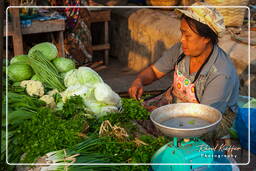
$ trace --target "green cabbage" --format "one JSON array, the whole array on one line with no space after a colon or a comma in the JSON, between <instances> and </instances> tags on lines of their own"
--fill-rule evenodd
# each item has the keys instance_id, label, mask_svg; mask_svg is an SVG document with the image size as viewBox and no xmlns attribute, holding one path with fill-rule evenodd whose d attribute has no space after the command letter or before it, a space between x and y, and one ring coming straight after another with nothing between
<instances>
[{"instance_id":1,"label":"green cabbage","mask_svg":"<svg viewBox=\"0 0 256 171\"><path fill-rule=\"evenodd\" d=\"M9 65L8 70L8 75L10 79L11 80L15 82L20 81L27 80L31 78L33 74L33 70L32 69L29 65L25 64L19 64L16 63Z\"/></svg>"},{"instance_id":2,"label":"green cabbage","mask_svg":"<svg viewBox=\"0 0 256 171\"><path fill-rule=\"evenodd\" d=\"M55 45L51 43L47 42L42 42L44 43L40 43L34 46L29 50L28 55L29 56L31 56L32 52L34 52L36 50L40 51L48 60L52 60L57 57L58 53L58 51Z\"/></svg>"},{"instance_id":3,"label":"green cabbage","mask_svg":"<svg viewBox=\"0 0 256 171\"><path fill-rule=\"evenodd\" d=\"M19 55L14 57L10 60L10 64L18 63L23 64L28 64L28 55Z\"/></svg>"},{"instance_id":4,"label":"green cabbage","mask_svg":"<svg viewBox=\"0 0 256 171\"><path fill-rule=\"evenodd\" d=\"M64 73L62 72L67 72L73 69L75 69L75 64L71 59L60 57L56 58L53 60L53 63L58 70L58 71Z\"/></svg>"},{"instance_id":5,"label":"green cabbage","mask_svg":"<svg viewBox=\"0 0 256 171\"><path fill-rule=\"evenodd\" d=\"M75 85L85 85L89 87L94 87L94 85L98 83L102 83L103 81L100 76L99 76L97 72L88 67L79 67L78 69L74 69L69 71L65 76L64 81L65 86L68 87Z\"/></svg>"}]
</instances>

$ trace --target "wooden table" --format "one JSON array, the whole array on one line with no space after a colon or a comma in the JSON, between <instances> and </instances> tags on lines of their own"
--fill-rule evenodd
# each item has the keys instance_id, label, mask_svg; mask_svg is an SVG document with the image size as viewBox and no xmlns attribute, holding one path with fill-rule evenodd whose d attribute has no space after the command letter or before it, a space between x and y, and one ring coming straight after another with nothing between
<instances>
[{"instance_id":1,"label":"wooden table","mask_svg":"<svg viewBox=\"0 0 256 171\"><path fill-rule=\"evenodd\" d=\"M104 50L104 61L105 65L108 65L109 63L109 51L110 47L109 40L109 22L111 19L111 11L109 10L91 10L90 13L91 14L90 21L91 23L104 22L104 30L103 28L104 34L104 40L103 44L94 45L92 46L92 50L95 51Z\"/></svg>"},{"instance_id":2,"label":"wooden table","mask_svg":"<svg viewBox=\"0 0 256 171\"><path fill-rule=\"evenodd\" d=\"M63 56L65 55L64 50L64 38L63 33L65 29L65 20L62 19L54 20L41 21L35 20L32 21L32 25L28 27L21 27L20 23L19 14L19 9L16 8L10 9L11 10L12 18L12 23L8 23L8 34L7 36L11 36L13 41L14 52L14 56L24 54L23 47L23 40L22 35L32 34L41 33L45 33L50 32L48 33L56 32L57 34L57 42L56 46L57 46L59 52L59 56ZM4 28L4 35L6 36L6 25Z\"/></svg>"}]
</instances>

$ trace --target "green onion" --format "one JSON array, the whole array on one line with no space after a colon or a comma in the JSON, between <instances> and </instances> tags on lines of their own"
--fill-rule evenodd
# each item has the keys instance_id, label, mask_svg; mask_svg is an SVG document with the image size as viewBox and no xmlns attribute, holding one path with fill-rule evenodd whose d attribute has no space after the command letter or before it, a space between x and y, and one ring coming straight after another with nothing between
<instances>
[{"instance_id":1,"label":"green onion","mask_svg":"<svg viewBox=\"0 0 256 171\"><path fill-rule=\"evenodd\" d=\"M74 163L82 163L86 164L101 163L106 163L109 161L108 157L94 151L97 151L97 145L101 144L103 139L104 138L92 137L86 139L82 142L76 145L69 149L66 149L50 152L45 155L46 156L45 160L49 163L60 164L62 165L50 165L41 169L57 171L60 170L74 171L83 170L108 170L110 169L108 168L113 166L99 165L83 165L85 166L71 165Z\"/></svg>"}]
</instances>

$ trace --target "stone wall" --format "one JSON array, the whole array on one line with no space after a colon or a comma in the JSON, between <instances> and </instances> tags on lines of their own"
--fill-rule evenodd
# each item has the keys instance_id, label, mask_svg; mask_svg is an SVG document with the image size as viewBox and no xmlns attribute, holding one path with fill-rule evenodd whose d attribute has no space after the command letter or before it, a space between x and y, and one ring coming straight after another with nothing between
<instances>
[{"instance_id":1,"label":"stone wall","mask_svg":"<svg viewBox=\"0 0 256 171\"><path fill-rule=\"evenodd\" d=\"M180 33L176 31L179 30L179 20L173 17L173 12L165 10L147 9L117 9L113 11L112 15L111 28L112 28L111 35L111 55L118 57L118 59L130 69L135 71L139 71L146 67L158 59L166 49L170 47L174 44L179 41Z\"/></svg>"}]
</instances>

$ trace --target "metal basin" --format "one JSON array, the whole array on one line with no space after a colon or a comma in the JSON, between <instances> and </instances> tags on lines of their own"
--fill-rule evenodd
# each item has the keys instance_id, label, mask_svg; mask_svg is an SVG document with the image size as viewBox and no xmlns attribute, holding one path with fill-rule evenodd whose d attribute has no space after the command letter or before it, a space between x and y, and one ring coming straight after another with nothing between
<instances>
[{"instance_id":1,"label":"metal basin","mask_svg":"<svg viewBox=\"0 0 256 171\"><path fill-rule=\"evenodd\" d=\"M206 133L215 129L220 122L222 118L222 114L216 109L212 107L206 105L193 103L178 103L176 104L171 104L160 107L152 111L150 118L156 127L164 134L171 137L178 137L185 138L194 137L198 137ZM190 128L175 127L169 126L164 125L163 122L173 119L181 119L185 117L190 117L197 118L201 120L207 121L207 125Z\"/></svg>"}]
</instances>

